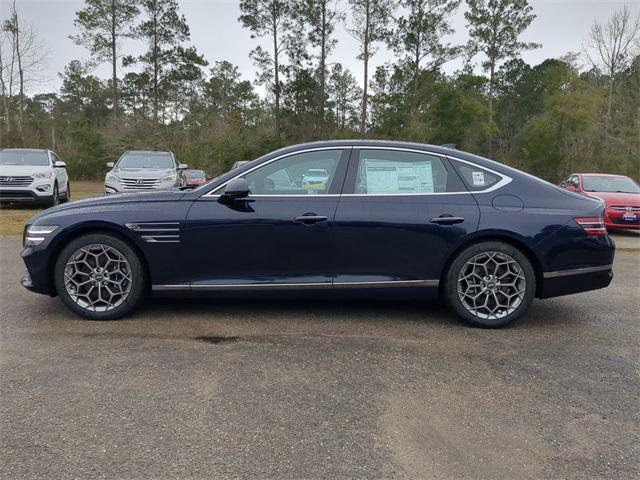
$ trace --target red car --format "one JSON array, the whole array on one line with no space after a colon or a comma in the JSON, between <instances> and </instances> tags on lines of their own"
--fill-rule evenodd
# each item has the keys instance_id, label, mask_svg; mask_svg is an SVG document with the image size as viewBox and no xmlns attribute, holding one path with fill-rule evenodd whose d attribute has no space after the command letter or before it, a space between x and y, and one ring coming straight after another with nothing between
<instances>
[{"instance_id":1,"label":"red car","mask_svg":"<svg viewBox=\"0 0 640 480\"><path fill-rule=\"evenodd\" d=\"M206 173L202 170L186 170L185 172L186 182L186 186L189 187L194 188L203 184L208 180Z\"/></svg>"},{"instance_id":2,"label":"red car","mask_svg":"<svg viewBox=\"0 0 640 480\"><path fill-rule=\"evenodd\" d=\"M572 174L560 184L562 188L602 200L605 204L604 222L607 229L640 229L640 187L631 178L620 175L584 173L580 174Z\"/></svg>"}]
</instances>

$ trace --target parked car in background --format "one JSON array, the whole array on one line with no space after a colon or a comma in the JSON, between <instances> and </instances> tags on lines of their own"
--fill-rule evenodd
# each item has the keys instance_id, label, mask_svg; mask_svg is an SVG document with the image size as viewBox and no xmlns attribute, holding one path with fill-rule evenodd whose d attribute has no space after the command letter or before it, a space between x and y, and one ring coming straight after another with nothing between
<instances>
[{"instance_id":1,"label":"parked car in background","mask_svg":"<svg viewBox=\"0 0 640 480\"><path fill-rule=\"evenodd\" d=\"M110 162L106 164L111 169L105 176L105 194L111 194L125 192L169 190L187 185L184 171L188 165L179 163L175 158L172 152L152 151L126 151L116 163Z\"/></svg>"},{"instance_id":2,"label":"parked car in background","mask_svg":"<svg viewBox=\"0 0 640 480\"><path fill-rule=\"evenodd\" d=\"M71 195L70 183L66 169L66 165L52 150L40 149L5 148L0 150L0 202L19 202L43 204L49 206L68 201Z\"/></svg>"},{"instance_id":3,"label":"parked car in background","mask_svg":"<svg viewBox=\"0 0 640 480\"><path fill-rule=\"evenodd\" d=\"M526 312L535 298L548 298L607 287L611 283L614 246L603 225L604 203L586 196L575 194L502 164L458 150L412 143L343 140L297 145L270 153L195 189L94 198L51 209L27 221L22 256L28 271L21 284L34 292L60 296L66 306L81 316L102 321L128 315L150 291L156 295L269 292L277 297L306 295L313 290L374 299L403 296L427 300L440 294L455 313L473 326L498 327L511 323ZM302 184L303 173L322 169L328 176L323 188L306 189Z\"/></svg>"},{"instance_id":4,"label":"parked car in background","mask_svg":"<svg viewBox=\"0 0 640 480\"><path fill-rule=\"evenodd\" d=\"M630 178L622 175L577 173L571 175L559 185L568 190L601 200L605 203L604 222L607 229L640 229L640 186Z\"/></svg>"},{"instance_id":5,"label":"parked car in background","mask_svg":"<svg viewBox=\"0 0 640 480\"><path fill-rule=\"evenodd\" d=\"M186 187L194 188L203 184L208 180L206 173L202 170L187 170L184 172L186 181Z\"/></svg>"},{"instance_id":6,"label":"parked car in background","mask_svg":"<svg viewBox=\"0 0 640 480\"><path fill-rule=\"evenodd\" d=\"M310 190L325 190L330 177L328 172L324 169L309 169L303 174L302 179L302 184L303 188Z\"/></svg>"}]
</instances>

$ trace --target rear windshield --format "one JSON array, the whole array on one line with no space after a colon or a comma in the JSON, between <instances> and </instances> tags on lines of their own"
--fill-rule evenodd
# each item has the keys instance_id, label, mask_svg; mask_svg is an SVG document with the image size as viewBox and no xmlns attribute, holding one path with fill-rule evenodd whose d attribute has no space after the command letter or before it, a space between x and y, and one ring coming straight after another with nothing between
<instances>
[{"instance_id":1,"label":"rear windshield","mask_svg":"<svg viewBox=\"0 0 640 480\"><path fill-rule=\"evenodd\" d=\"M192 179L196 179L205 178L205 175L203 171L189 171L185 173L186 177Z\"/></svg>"},{"instance_id":2,"label":"rear windshield","mask_svg":"<svg viewBox=\"0 0 640 480\"><path fill-rule=\"evenodd\" d=\"M629 178L625 177L610 177L588 176L583 176L583 190L589 192L600 192L623 193L640 193L640 187Z\"/></svg>"},{"instance_id":3,"label":"rear windshield","mask_svg":"<svg viewBox=\"0 0 640 480\"><path fill-rule=\"evenodd\" d=\"M0 165L34 166L50 166L49 158L46 152L42 151L31 151L9 150L0 151Z\"/></svg>"},{"instance_id":4,"label":"rear windshield","mask_svg":"<svg viewBox=\"0 0 640 480\"><path fill-rule=\"evenodd\" d=\"M170 169L175 168L176 165L171 154L164 152L128 152L123 155L119 161L117 167L126 169L130 168L147 169Z\"/></svg>"}]
</instances>

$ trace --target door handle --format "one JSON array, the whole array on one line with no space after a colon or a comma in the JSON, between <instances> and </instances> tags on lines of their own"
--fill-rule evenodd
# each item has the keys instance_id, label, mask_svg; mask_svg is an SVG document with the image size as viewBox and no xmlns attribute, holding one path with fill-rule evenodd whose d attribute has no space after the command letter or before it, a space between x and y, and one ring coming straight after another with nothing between
<instances>
[{"instance_id":1,"label":"door handle","mask_svg":"<svg viewBox=\"0 0 640 480\"><path fill-rule=\"evenodd\" d=\"M297 217L293 220L302 223L306 225L312 225L317 223L326 222L329 217L317 215L313 213L307 213L303 215Z\"/></svg>"},{"instance_id":2,"label":"door handle","mask_svg":"<svg viewBox=\"0 0 640 480\"><path fill-rule=\"evenodd\" d=\"M430 222L435 224L442 225L451 225L461 223L464 221L464 217L459 217L448 214L444 214L437 217L431 219Z\"/></svg>"}]
</instances>

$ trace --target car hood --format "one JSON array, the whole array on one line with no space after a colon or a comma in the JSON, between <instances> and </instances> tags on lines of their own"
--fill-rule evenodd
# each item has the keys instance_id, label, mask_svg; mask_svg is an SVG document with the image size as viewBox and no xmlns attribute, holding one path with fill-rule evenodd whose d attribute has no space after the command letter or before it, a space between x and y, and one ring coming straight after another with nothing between
<instances>
[{"instance_id":1,"label":"car hood","mask_svg":"<svg viewBox=\"0 0 640 480\"><path fill-rule=\"evenodd\" d=\"M111 172L122 178L147 179L156 179L171 174L175 174L175 170L169 169L159 169L139 168L141 169L133 168L128 168L124 169L120 168L121 169L115 169Z\"/></svg>"},{"instance_id":2,"label":"car hood","mask_svg":"<svg viewBox=\"0 0 640 480\"><path fill-rule=\"evenodd\" d=\"M4 177L7 176L24 176L31 175L38 172L50 170L50 166L38 166L16 165L0 165L0 176Z\"/></svg>"},{"instance_id":3,"label":"car hood","mask_svg":"<svg viewBox=\"0 0 640 480\"><path fill-rule=\"evenodd\" d=\"M124 209L129 204L137 204L150 202L179 201L186 193L177 188L169 191L157 191L126 193L122 193L105 196L84 199L62 204L45 210L30 219L27 223L31 224L41 218L53 213L57 213L65 211L71 211L75 209L93 208L107 205L122 204Z\"/></svg>"},{"instance_id":4,"label":"car hood","mask_svg":"<svg viewBox=\"0 0 640 480\"><path fill-rule=\"evenodd\" d=\"M628 193L606 192L585 192L587 196L599 199L605 202L607 206L617 205L622 206L640 206L640 194Z\"/></svg>"}]
</instances>

